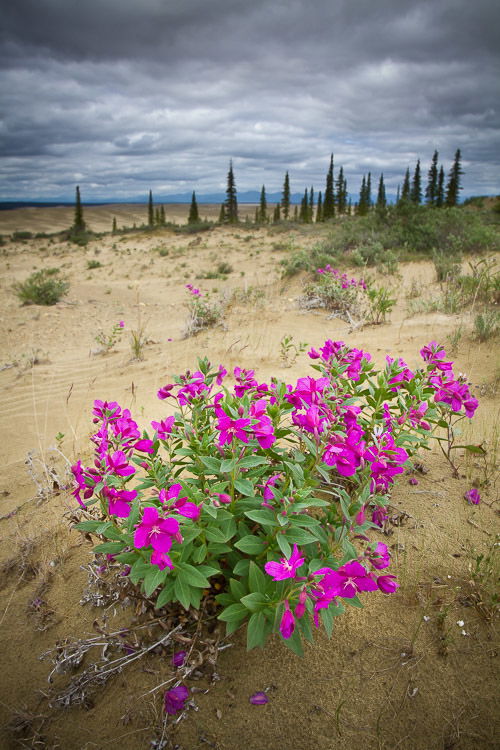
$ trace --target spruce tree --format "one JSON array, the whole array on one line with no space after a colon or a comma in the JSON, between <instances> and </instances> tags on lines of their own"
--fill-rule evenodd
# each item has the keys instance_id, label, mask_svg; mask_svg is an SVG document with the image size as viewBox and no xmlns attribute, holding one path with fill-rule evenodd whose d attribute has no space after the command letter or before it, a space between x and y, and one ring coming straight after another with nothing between
<instances>
[{"instance_id":1,"label":"spruce tree","mask_svg":"<svg viewBox=\"0 0 500 750\"><path fill-rule=\"evenodd\" d=\"M289 216L290 204L290 191L289 174L287 170L285 177L283 188L281 205L281 209L283 213L283 218L287 220Z\"/></svg>"},{"instance_id":2,"label":"spruce tree","mask_svg":"<svg viewBox=\"0 0 500 750\"><path fill-rule=\"evenodd\" d=\"M238 216L237 193L232 165L232 161L231 159L227 179L227 183L225 207L225 222L231 224L238 223Z\"/></svg>"},{"instance_id":3,"label":"spruce tree","mask_svg":"<svg viewBox=\"0 0 500 750\"><path fill-rule=\"evenodd\" d=\"M323 218L326 220L333 218L335 214L334 176L334 169L333 154L331 154L330 164L326 179L326 186L323 201Z\"/></svg>"},{"instance_id":4,"label":"spruce tree","mask_svg":"<svg viewBox=\"0 0 500 750\"><path fill-rule=\"evenodd\" d=\"M399 203L403 204L404 203L408 203L410 199L410 171L408 167L405 174L405 175Z\"/></svg>"},{"instance_id":5,"label":"spruce tree","mask_svg":"<svg viewBox=\"0 0 500 750\"><path fill-rule=\"evenodd\" d=\"M462 188L460 184L460 179L463 174L463 171L461 167L461 153L460 149L457 149L452 167L450 171L446 191L446 195L445 200L446 206L452 207L458 205L459 192Z\"/></svg>"},{"instance_id":6,"label":"spruce tree","mask_svg":"<svg viewBox=\"0 0 500 750\"><path fill-rule=\"evenodd\" d=\"M361 216L366 215L368 212L367 187L366 177L363 175L359 196L359 201L357 207L357 214Z\"/></svg>"},{"instance_id":7,"label":"spruce tree","mask_svg":"<svg viewBox=\"0 0 500 750\"><path fill-rule=\"evenodd\" d=\"M322 199L322 192L320 191L319 190L317 202L316 218L316 222L322 222L323 220Z\"/></svg>"},{"instance_id":8,"label":"spruce tree","mask_svg":"<svg viewBox=\"0 0 500 750\"><path fill-rule=\"evenodd\" d=\"M165 226L166 224L166 218L165 209L163 205L163 203L160 208L160 224L161 226Z\"/></svg>"},{"instance_id":9,"label":"spruce tree","mask_svg":"<svg viewBox=\"0 0 500 750\"><path fill-rule=\"evenodd\" d=\"M193 190L191 203L188 218L188 225L194 225L200 223L198 208L195 193Z\"/></svg>"},{"instance_id":10,"label":"spruce tree","mask_svg":"<svg viewBox=\"0 0 500 750\"><path fill-rule=\"evenodd\" d=\"M154 223L154 206L152 192L150 189L149 193L148 204L148 225L149 227L153 227Z\"/></svg>"},{"instance_id":11,"label":"spruce tree","mask_svg":"<svg viewBox=\"0 0 500 750\"><path fill-rule=\"evenodd\" d=\"M428 172L428 180L425 194L427 206L435 206L437 196L438 174L438 151L435 150L432 158L431 165Z\"/></svg>"},{"instance_id":12,"label":"spruce tree","mask_svg":"<svg viewBox=\"0 0 500 750\"><path fill-rule=\"evenodd\" d=\"M421 177L420 160L417 160L410 191L410 198L411 202L417 205L420 205L422 198L421 181Z\"/></svg>"},{"instance_id":13,"label":"spruce tree","mask_svg":"<svg viewBox=\"0 0 500 750\"><path fill-rule=\"evenodd\" d=\"M86 226L83 216L83 210L81 202L80 189L78 185L76 188L75 204L74 223L72 229L74 233L85 232Z\"/></svg>"},{"instance_id":14,"label":"spruce tree","mask_svg":"<svg viewBox=\"0 0 500 750\"><path fill-rule=\"evenodd\" d=\"M367 208L369 211L372 205L371 176L371 172L369 172L368 175L366 185L366 193L365 200Z\"/></svg>"},{"instance_id":15,"label":"spruce tree","mask_svg":"<svg viewBox=\"0 0 500 750\"><path fill-rule=\"evenodd\" d=\"M281 212L280 203L278 202L275 206L273 214L273 223L277 223L281 221Z\"/></svg>"},{"instance_id":16,"label":"spruce tree","mask_svg":"<svg viewBox=\"0 0 500 750\"><path fill-rule=\"evenodd\" d=\"M158 227L160 224L160 211L158 207L155 210L155 223Z\"/></svg>"},{"instance_id":17,"label":"spruce tree","mask_svg":"<svg viewBox=\"0 0 500 750\"><path fill-rule=\"evenodd\" d=\"M339 170L338 176L336 182L336 189L335 194L337 210L339 214L344 214L346 210L346 195L344 191L344 179L343 166L341 166Z\"/></svg>"},{"instance_id":18,"label":"spruce tree","mask_svg":"<svg viewBox=\"0 0 500 750\"><path fill-rule=\"evenodd\" d=\"M296 204L294 207L294 216L293 218L295 223L297 223L299 217L298 216L298 207Z\"/></svg>"},{"instance_id":19,"label":"spruce tree","mask_svg":"<svg viewBox=\"0 0 500 750\"><path fill-rule=\"evenodd\" d=\"M261 190L260 199L259 212L258 214L260 223L266 223L268 219L267 214L267 201L266 197L265 186L263 185Z\"/></svg>"},{"instance_id":20,"label":"spruce tree","mask_svg":"<svg viewBox=\"0 0 500 750\"><path fill-rule=\"evenodd\" d=\"M445 179L443 166L441 164L438 176L438 181L436 197L435 206L439 208L444 205L444 179Z\"/></svg>"},{"instance_id":21,"label":"spruce tree","mask_svg":"<svg viewBox=\"0 0 500 750\"><path fill-rule=\"evenodd\" d=\"M385 188L383 176L383 172L380 176L378 188L377 198L376 205L376 209L379 216L385 216L386 212L387 205Z\"/></svg>"},{"instance_id":22,"label":"spruce tree","mask_svg":"<svg viewBox=\"0 0 500 750\"><path fill-rule=\"evenodd\" d=\"M301 204L299 216L299 220L305 223L308 223L309 204L308 191L306 187L304 195L302 199Z\"/></svg>"},{"instance_id":23,"label":"spruce tree","mask_svg":"<svg viewBox=\"0 0 500 750\"><path fill-rule=\"evenodd\" d=\"M220 225L221 224L225 223L226 212L225 211L225 205L226 204L222 203L220 209L218 221Z\"/></svg>"},{"instance_id":24,"label":"spruce tree","mask_svg":"<svg viewBox=\"0 0 500 750\"><path fill-rule=\"evenodd\" d=\"M116 217L113 217L112 230L113 234L117 232L117 224Z\"/></svg>"},{"instance_id":25,"label":"spruce tree","mask_svg":"<svg viewBox=\"0 0 500 750\"><path fill-rule=\"evenodd\" d=\"M308 222L311 223L314 221L314 190L312 186L311 187L309 193L309 205L308 218Z\"/></svg>"}]
</instances>

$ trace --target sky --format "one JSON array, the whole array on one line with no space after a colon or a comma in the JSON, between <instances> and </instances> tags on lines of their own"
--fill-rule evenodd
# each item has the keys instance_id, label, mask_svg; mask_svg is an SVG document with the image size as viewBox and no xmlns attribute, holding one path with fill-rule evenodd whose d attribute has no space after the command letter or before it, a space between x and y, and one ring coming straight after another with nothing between
<instances>
[{"instance_id":1,"label":"sky","mask_svg":"<svg viewBox=\"0 0 500 750\"><path fill-rule=\"evenodd\" d=\"M371 172L374 185L383 171L387 193L392 194L420 158L424 184L434 149L448 174L456 149L461 148L464 172L462 196L500 194L500 2L494 0L14 0L3 4L0 38L0 200L72 200L78 183L84 202L146 199L150 188L156 199L195 191L199 195L225 191L228 166L232 158L238 194L248 190L281 191L286 170L293 194L313 185L316 192L323 189L332 152L336 171L343 165L349 191L356 198L363 175Z\"/></svg>"}]
</instances>

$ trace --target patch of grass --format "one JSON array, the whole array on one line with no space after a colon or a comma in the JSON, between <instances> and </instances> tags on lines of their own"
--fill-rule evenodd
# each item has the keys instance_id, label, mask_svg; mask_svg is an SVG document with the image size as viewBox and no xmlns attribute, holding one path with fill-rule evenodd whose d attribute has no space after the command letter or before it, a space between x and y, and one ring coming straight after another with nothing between
<instances>
[{"instance_id":1,"label":"patch of grass","mask_svg":"<svg viewBox=\"0 0 500 750\"><path fill-rule=\"evenodd\" d=\"M500 326L500 313L495 310L486 310L477 315L474 320L474 337L480 342L484 342L497 336Z\"/></svg>"},{"instance_id":2,"label":"patch of grass","mask_svg":"<svg viewBox=\"0 0 500 750\"><path fill-rule=\"evenodd\" d=\"M69 291L69 282L59 276L59 269L55 268L49 268L34 272L25 281L15 283L13 287L18 297L23 304L53 305L60 301L63 296Z\"/></svg>"},{"instance_id":3,"label":"patch of grass","mask_svg":"<svg viewBox=\"0 0 500 750\"><path fill-rule=\"evenodd\" d=\"M222 305L218 302L212 301L208 294L205 296L193 296L190 300L188 304L189 313L184 334L184 339L194 335L206 328L213 327L221 322L223 314Z\"/></svg>"},{"instance_id":4,"label":"patch of grass","mask_svg":"<svg viewBox=\"0 0 500 750\"><path fill-rule=\"evenodd\" d=\"M97 260L92 259L87 261L87 270L92 270L94 269L103 267L101 262Z\"/></svg>"}]
</instances>

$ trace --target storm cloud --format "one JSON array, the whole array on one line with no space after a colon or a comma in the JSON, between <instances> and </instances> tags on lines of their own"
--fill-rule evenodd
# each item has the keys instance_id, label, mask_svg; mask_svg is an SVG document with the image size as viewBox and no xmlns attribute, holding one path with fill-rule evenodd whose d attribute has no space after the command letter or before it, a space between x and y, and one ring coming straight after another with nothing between
<instances>
[{"instance_id":1,"label":"storm cloud","mask_svg":"<svg viewBox=\"0 0 500 750\"><path fill-rule=\"evenodd\" d=\"M331 151L337 167L343 165L350 191L356 195L363 174L371 170L374 180L383 171L388 192L394 192L406 169L421 159L424 175L435 148L447 171L457 148L463 150L464 195L499 193L500 129L500 9L497 0L433 0L418 2L399 0L252 0L141 0L17 0L4 8L0 36L1 79L0 166L2 200L72 199L77 182L86 200L124 200L146 195L149 189L163 198L195 189L199 195L224 190L228 161L232 157L238 190L280 190L285 171L289 169L292 191L300 192L308 185L322 190Z\"/></svg>"}]
</instances>

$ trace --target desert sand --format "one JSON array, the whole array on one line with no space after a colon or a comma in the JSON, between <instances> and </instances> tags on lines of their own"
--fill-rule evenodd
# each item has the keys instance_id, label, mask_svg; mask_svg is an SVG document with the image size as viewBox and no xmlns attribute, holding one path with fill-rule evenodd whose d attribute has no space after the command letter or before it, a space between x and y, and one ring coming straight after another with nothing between
<instances>
[{"instance_id":1,"label":"desert sand","mask_svg":"<svg viewBox=\"0 0 500 750\"><path fill-rule=\"evenodd\" d=\"M495 458L498 445L498 346L495 340L480 344L472 338L469 312L407 314L409 289L438 290L432 262L400 263L398 276L384 278L399 298L387 324L350 329L347 322L298 307L304 275L283 280L279 263L292 249L312 247L326 228L220 227L198 234L178 234L166 229L123 235L109 233L114 215L119 226L143 222L146 206L102 206L84 210L90 229L109 232L82 248L54 237L4 242L0 285L0 357L2 458L0 524L2 676L0 684L1 747L132 750L161 747L267 750L396 750L493 750L498 736L497 681L499 647L485 559L493 554L497 527ZM143 427L166 413L156 394L159 387L206 355L214 363L255 369L262 381L274 374L290 383L310 372L305 351L290 368L280 360L280 341L285 334L317 348L329 337L363 348L381 364L388 353L417 366L420 347L434 339L446 343L459 324L465 331L453 356L457 371L466 373L481 404L464 437L486 448L486 459L460 455L458 479L436 449L423 453L417 486L403 476L392 493L394 523L377 537L390 546L401 587L395 595L366 597L364 610L351 608L337 621L331 641L321 630L301 660L276 639L263 650L245 651L245 633L238 632L218 657L215 683L204 670L192 684L194 708L176 725L163 726L161 692L146 694L171 675L170 660L160 653L138 661L97 691L85 706L62 708L54 704L54 686L46 682L52 664L39 656L64 640L95 636L101 626L114 631L130 622L135 612L117 603L105 610L82 602L87 586L92 542L73 528L76 504L69 491L68 464L90 456L91 411L94 398L119 401ZM37 269L58 267L70 282L69 294L53 307L22 306L11 286ZM5 237L15 231L54 232L70 226L72 209L18 209L0 213L0 233ZM221 299L225 307L222 324L185 339L188 282ZM95 338L123 319L125 330L113 351L101 353ZM472 507L462 498L473 482L481 484L482 504ZM143 359L133 359L130 334L143 331ZM188 206L168 206L167 220L185 222ZM249 704L250 695L265 689L270 702L262 707ZM226 278L198 278L215 273L221 261L233 268ZM219 207L200 207L200 215L215 218ZM478 555L484 556L475 577Z\"/></svg>"}]
</instances>

